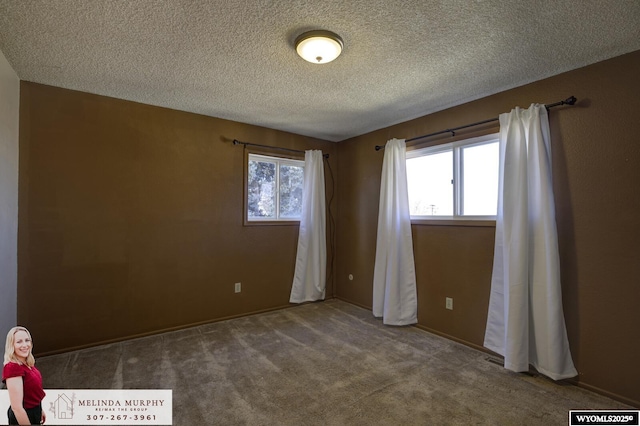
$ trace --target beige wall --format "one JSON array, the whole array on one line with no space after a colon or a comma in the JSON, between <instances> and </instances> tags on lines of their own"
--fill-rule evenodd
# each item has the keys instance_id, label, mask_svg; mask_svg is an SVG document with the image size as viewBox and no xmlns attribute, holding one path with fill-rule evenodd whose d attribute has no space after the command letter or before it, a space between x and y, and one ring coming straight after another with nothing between
<instances>
[{"instance_id":1,"label":"beige wall","mask_svg":"<svg viewBox=\"0 0 640 426\"><path fill-rule=\"evenodd\" d=\"M554 182L562 273L564 308L571 348L581 384L640 406L640 370L636 367L640 354L640 341L637 337L640 324L640 163L640 79L640 51L629 54L342 142L339 146L339 202L336 280L338 297L366 307L371 306L380 177L383 153L374 151L374 145L382 145L390 138L409 138L494 117L516 106L528 107L532 102L550 103L575 95L579 101L576 106L555 108L550 113ZM482 345L487 314L495 228L483 227L412 225L418 287L419 326L477 347ZM493 125L458 133L460 137L496 132L498 128ZM445 310L445 297L454 297L454 311ZM428 140L433 144L452 140L446 136Z\"/></svg>"},{"instance_id":2,"label":"beige wall","mask_svg":"<svg viewBox=\"0 0 640 426\"><path fill-rule=\"evenodd\" d=\"M243 124L22 81L21 100L18 318L31 329L41 354L203 322L287 306L295 266L298 226L243 226L243 147L232 145L231 139L298 149L323 149L336 162L336 144ZM234 282L242 282L242 293L234 294ZM331 281L326 294L334 294Z\"/></svg>"},{"instance_id":3,"label":"beige wall","mask_svg":"<svg viewBox=\"0 0 640 426\"><path fill-rule=\"evenodd\" d=\"M18 160L19 100L20 82L18 77L0 50L0 295L0 328L2 337L12 327L16 325L17 311L17 240L18 218Z\"/></svg>"}]
</instances>

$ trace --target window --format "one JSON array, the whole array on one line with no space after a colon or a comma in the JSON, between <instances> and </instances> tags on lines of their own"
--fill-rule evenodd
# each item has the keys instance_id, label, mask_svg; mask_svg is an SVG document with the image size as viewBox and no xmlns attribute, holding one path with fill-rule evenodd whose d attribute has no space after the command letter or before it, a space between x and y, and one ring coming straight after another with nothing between
<instances>
[{"instance_id":1,"label":"window","mask_svg":"<svg viewBox=\"0 0 640 426\"><path fill-rule=\"evenodd\" d=\"M410 211L411 219L495 219L497 208L499 162L499 134L493 134L432 147L408 151L406 160Z\"/></svg>"},{"instance_id":2,"label":"window","mask_svg":"<svg viewBox=\"0 0 640 426\"><path fill-rule=\"evenodd\" d=\"M304 169L304 161L254 154L248 154L247 188L247 199L246 208L248 221L299 221L302 213L302 200Z\"/></svg>"}]
</instances>

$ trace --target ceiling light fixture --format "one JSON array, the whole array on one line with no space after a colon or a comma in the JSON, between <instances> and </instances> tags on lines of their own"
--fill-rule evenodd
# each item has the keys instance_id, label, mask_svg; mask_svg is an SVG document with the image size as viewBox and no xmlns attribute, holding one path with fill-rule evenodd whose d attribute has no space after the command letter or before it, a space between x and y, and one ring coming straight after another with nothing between
<instances>
[{"instance_id":1,"label":"ceiling light fixture","mask_svg":"<svg viewBox=\"0 0 640 426\"><path fill-rule=\"evenodd\" d=\"M315 30L301 34L295 41L296 50L299 56L309 62L317 64L322 64L330 62L337 58L341 53L343 46L343 41L338 35L332 32L323 30Z\"/></svg>"}]
</instances>

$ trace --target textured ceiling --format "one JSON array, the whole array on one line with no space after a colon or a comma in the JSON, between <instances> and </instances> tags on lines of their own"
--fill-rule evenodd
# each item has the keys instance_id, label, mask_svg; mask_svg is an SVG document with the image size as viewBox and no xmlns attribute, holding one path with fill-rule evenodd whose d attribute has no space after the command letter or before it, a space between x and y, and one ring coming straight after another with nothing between
<instances>
[{"instance_id":1,"label":"textured ceiling","mask_svg":"<svg viewBox=\"0 0 640 426\"><path fill-rule=\"evenodd\" d=\"M20 79L273 128L332 141L339 141L615 56L640 49L640 0L476 0L347 0L334 1L234 0L175 0L159 1L137 0L0 0L0 48ZM344 40L344 53L332 63L320 65L309 64L296 55L293 43L298 34L315 28L336 31ZM557 99L531 100L545 102Z\"/></svg>"}]
</instances>

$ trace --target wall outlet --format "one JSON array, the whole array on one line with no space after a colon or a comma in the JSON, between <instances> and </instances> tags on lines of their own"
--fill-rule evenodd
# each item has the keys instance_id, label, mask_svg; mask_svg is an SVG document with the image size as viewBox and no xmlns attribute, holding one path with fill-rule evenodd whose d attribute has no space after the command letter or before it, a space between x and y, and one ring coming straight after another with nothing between
<instances>
[{"instance_id":1,"label":"wall outlet","mask_svg":"<svg viewBox=\"0 0 640 426\"><path fill-rule=\"evenodd\" d=\"M238 282L236 283L235 284L235 293L240 293L241 291L241 284L242 283Z\"/></svg>"},{"instance_id":2,"label":"wall outlet","mask_svg":"<svg viewBox=\"0 0 640 426\"><path fill-rule=\"evenodd\" d=\"M451 310L453 310L453 299L449 297L446 297L445 304L446 309Z\"/></svg>"}]
</instances>

